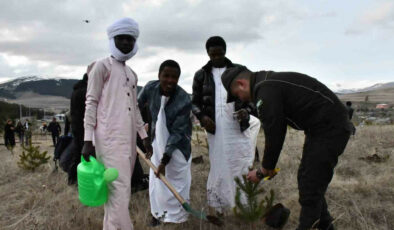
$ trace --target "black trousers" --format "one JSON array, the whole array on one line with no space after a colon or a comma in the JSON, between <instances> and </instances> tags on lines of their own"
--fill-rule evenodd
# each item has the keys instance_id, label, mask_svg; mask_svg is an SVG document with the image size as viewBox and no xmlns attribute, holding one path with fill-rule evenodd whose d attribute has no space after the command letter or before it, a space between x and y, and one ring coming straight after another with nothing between
<instances>
[{"instance_id":1,"label":"black trousers","mask_svg":"<svg viewBox=\"0 0 394 230\"><path fill-rule=\"evenodd\" d=\"M24 143L24 134L23 133L19 133L18 135L20 142L21 145L25 144Z\"/></svg>"},{"instance_id":2,"label":"black trousers","mask_svg":"<svg viewBox=\"0 0 394 230\"><path fill-rule=\"evenodd\" d=\"M298 172L299 203L301 204L301 210L298 230L310 229L314 223L318 221L323 226L331 223L332 218L328 210L325 195L327 188L332 179L334 173L334 169L338 162L338 158L343 152L349 139L350 132L343 129L339 130L332 130L323 134L315 135L306 135L301 162Z\"/></svg>"},{"instance_id":3,"label":"black trousers","mask_svg":"<svg viewBox=\"0 0 394 230\"><path fill-rule=\"evenodd\" d=\"M14 147L15 145L15 139L14 135L5 135L4 137L4 141L5 145L7 148L10 147Z\"/></svg>"},{"instance_id":4,"label":"black trousers","mask_svg":"<svg viewBox=\"0 0 394 230\"><path fill-rule=\"evenodd\" d=\"M72 183L77 182L77 167L78 165L81 161L81 153L84 142L82 136L74 136L73 142L71 144L75 145L74 146L74 149L73 149L71 162L69 167L67 171L69 184Z\"/></svg>"},{"instance_id":5,"label":"black trousers","mask_svg":"<svg viewBox=\"0 0 394 230\"><path fill-rule=\"evenodd\" d=\"M137 154L135 163L134 170L132 175L131 186L134 187L138 185L143 183L144 173L143 169L140 163L138 154ZM144 152L145 152L145 148L144 148L142 140L141 140L138 135L137 140L137 146Z\"/></svg>"},{"instance_id":6,"label":"black trousers","mask_svg":"<svg viewBox=\"0 0 394 230\"><path fill-rule=\"evenodd\" d=\"M59 134L57 133L52 133L52 136L53 144L56 148L56 144L58 143L59 139Z\"/></svg>"}]
</instances>

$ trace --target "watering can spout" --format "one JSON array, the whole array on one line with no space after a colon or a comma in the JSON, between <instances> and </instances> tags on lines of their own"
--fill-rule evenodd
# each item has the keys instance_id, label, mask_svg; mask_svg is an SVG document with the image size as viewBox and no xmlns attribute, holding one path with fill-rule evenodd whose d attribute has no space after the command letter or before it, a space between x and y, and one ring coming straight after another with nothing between
<instances>
[{"instance_id":1,"label":"watering can spout","mask_svg":"<svg viewBox=\"0 0 394 230\"><path fill-rule=\"evenodd\" d=\"M114 168L109 168L105 170L104 175L104 179L106 183L110 183L117 179L118 175L118 170Z\"/></svg>"}]
</instances>

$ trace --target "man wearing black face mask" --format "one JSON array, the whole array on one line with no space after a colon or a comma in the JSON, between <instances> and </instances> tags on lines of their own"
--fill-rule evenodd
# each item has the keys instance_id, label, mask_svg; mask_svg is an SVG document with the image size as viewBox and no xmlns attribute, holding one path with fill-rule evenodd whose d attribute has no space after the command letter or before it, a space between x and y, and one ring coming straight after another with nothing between
<instances>
[{"instance_id":1,"label":"man wearing black face mask","mask_svg":"<svg viewBox=\"0 0 394 230\"><path fill-rule=\"evenodd\" d=\"M234 177L238 177L248 172L248 167L252 166L254 157L254 149L251 138L244 131L249 128L249 115L234 119L234 112L248 107L240 101L227 104L226 99L227 95L221 81L221 74L228 68L238 66L225 57L226 51L226 44L223 38L216 36L209 38L206 43L206 50L210 60L207 64L197 71L194 77L192 98L193 112L207 132L209 148L210 167L210 171L207 184L207 191L208 205L213 208L218 212L222 213L235 205L234 197L236 192L235 187Z\"/></svg>"}]
</instances>

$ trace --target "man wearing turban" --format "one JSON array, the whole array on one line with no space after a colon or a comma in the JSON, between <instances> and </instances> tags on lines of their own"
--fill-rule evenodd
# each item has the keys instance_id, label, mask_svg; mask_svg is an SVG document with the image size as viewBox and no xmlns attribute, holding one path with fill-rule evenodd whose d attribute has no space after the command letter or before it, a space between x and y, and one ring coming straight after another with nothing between
<instances>
[{"instance_id":1,"label":"man wearing turban","mask_svg":"<svg viewBox=\"0 0 394 230\"><path fill-rule=\"evenodd\" d=\"M95 151L98 160L104 164L106 168L116 168L119 172L119 177L113 182L108 185L109 191L109 197L107 202L104 206L103 230L129 230L133 228L128 209L131 190L130 183L136 157L136 133L143 139L146 150L151 154L152 150L137 103L137 75L125 62L134 56L138 49L136 42L139 35L138 23L129 18L124 18L117 21L107 28L111 56L97 61L88 73L88 83L86 97L86 108L84 120L84 145L82 151L83 157L87 160Z\"/></svg>"}]
</instances>

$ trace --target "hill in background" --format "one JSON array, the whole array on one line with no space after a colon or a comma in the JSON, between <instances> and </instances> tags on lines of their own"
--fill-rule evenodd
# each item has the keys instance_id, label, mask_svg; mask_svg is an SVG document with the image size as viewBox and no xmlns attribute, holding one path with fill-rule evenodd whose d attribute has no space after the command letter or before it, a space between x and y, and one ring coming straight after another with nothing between
<instances>
[{"instance_id":1,"label":"hill in background","mask_svg":"<svg viewBox=\"0 0 394 230\"><path fill-rule=\"evenodd\" d=\"M360 102L364 102L365 101L367 96L368 96L368 102L377 104L380 103L385 103L393 105L394 103L394 87L390 88L386 88L373 90L369 91L361 92L346 94L342 94L338 95L341 100L344 101Z\"/></svg>"},{"instance_id":2,"label":"hill in background","mask_svg":"<svg viewBox=\"0 0 394 230\"><path fill-rule=\"evenodd\" d=\"M346 94L357 93L371 91L384 89L389 88L394 88L394 82L389 82L387 83L378 83L368 87L356 89L355 88L351 89L340 89L336 91L336 93L341 94Z\"/></svg>"},{"instance_id":3,"label":"hill in background","mask_svg":"<svg viewBox=\"0 0 394 230\"><path fill-rule=\"evenodd\" d=\"M29 76L27 77L23 77L0 84L0 97L11 99L16 99L22 95L27 92L31 92L36 94L50 96L58 96L67 98L71 97L73 86L79 79L46 79L35 76Z\"/></svg>"}]
</instances>

